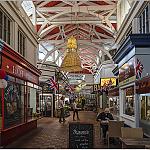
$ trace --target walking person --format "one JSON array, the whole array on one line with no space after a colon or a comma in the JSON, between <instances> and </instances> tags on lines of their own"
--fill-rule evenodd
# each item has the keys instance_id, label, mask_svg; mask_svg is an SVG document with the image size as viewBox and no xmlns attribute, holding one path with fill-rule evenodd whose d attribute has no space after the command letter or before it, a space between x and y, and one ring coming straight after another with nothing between
<instances>
[{"instance_id":1,"label":"walking person","mask_svg":"<svg viewBox=\"0 0 150 150\"><path fill-rule=\"evenodd\" d=\"M59 122L62 123L60 122L65 122L64 109L64 101L65 97L63 96L62 96L59 101L58 105L60 110ZM62 121L62 119L63 119L63 120Z\"/></svg>"},{"instance_id":2,"label":"walking person","mask_svg":"<svg viewBox=\"0 0 150 150\"><path fill-rule=\"evenodd\" d=\"M75 119L75 113L77 117L77 120L81 120L79 118L77 105L76 100L73 102L73 121L77 121Z\"/></svg>"}]
</instances>

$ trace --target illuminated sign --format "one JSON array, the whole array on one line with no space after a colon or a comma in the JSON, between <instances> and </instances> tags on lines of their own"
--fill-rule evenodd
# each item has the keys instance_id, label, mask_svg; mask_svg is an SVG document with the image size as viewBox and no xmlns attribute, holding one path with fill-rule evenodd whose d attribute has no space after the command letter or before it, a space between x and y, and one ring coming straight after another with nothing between
<instances>
[{"instance_id":1,"label":"illuminated sign","mask_svg":"<svg viewBox=\"0 0 150 150\"><path fill-rule=\"evenodd\" d=\"M116 86L116 78L101 78L101 86Z\"/></svg>"}]
</instances>

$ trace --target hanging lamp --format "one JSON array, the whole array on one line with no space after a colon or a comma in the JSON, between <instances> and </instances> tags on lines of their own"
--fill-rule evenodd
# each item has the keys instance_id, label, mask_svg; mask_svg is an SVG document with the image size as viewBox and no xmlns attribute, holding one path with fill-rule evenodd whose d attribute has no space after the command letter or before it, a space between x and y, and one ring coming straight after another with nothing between
<instances>
[{"instance_id":1,"label":"hanging lamp","mask_svg":"<svg viewBox=\"0 0 150 150\"><path fill-rule=\"evenodd\" d=\"M74 36L72 36L68 39L67 44L67 49L66 49L64 58L60 67L60 69L61 71L70 72L82 71L81 62L80 58L77 51L77 41Z\"/></svg>"}]
</instances>

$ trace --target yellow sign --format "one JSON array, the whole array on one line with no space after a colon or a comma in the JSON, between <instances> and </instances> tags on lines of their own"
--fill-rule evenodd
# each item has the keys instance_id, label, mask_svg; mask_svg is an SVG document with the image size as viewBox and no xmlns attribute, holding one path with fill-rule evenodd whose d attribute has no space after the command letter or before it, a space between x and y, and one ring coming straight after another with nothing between
<instances>
[{"instance_id":1,"label":"yellow sign","mask_svg":"<svg viewBox=\"0 0 150 150\"><path fill-rule=\"evenodd\" d=\"M116 78L101 78L101 86L116 86Z\"/></svg>"}]
</instances>

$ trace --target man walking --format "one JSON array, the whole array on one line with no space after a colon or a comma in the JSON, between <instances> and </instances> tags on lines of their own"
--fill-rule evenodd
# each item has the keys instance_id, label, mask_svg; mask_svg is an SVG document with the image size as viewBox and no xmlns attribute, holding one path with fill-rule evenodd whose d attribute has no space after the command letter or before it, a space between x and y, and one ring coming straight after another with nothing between
<instances>
[{"instance_id":1,"label":"man walking","mask_svg":"<svg viewBox=\"0 0 150 150\"><path fill-rule=\"evenodd\" d=\"M59 122L62 123L60 122L65 122L64 113L64 101L65 97L63 96L62 96L59 101L58 105L60 110ZM63 120L62 121L62 119L63 119Z\"/></svg>"},{"instance_id":2,"label":"man walking","mask_svg":"<svg viewBox=\"0 0 150 150\"><path fill-rule=\"evenodd\" d=\"M77 120L81 120L79 118L77 105L76 100L73 102L73 121L75 121L75 114L76 112Z\"/></svg>"}]
</instances>

